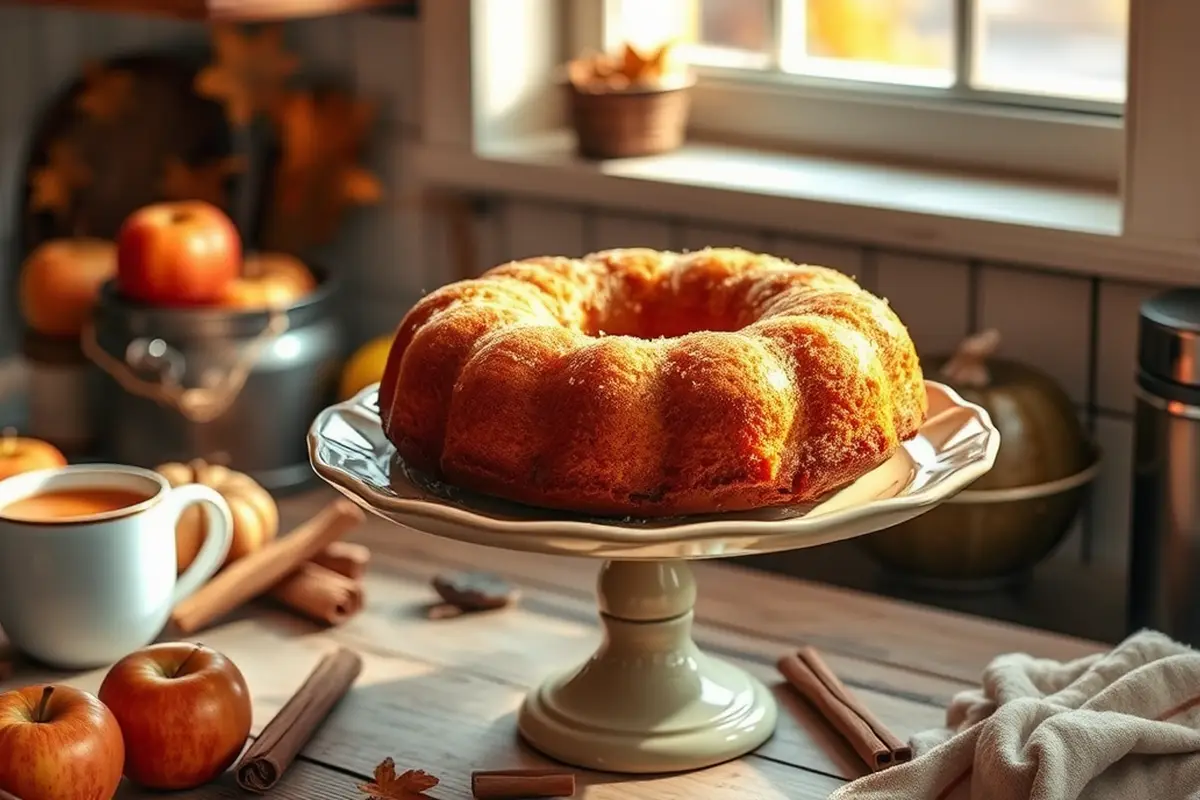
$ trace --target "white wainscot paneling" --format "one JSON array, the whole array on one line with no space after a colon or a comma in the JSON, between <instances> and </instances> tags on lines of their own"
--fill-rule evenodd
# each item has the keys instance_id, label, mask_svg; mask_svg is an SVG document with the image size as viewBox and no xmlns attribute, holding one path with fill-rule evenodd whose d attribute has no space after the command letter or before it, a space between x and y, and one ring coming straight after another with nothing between
<instances>
[{"instance_id":1,"label":"white wainscot paneling","mask_svg":"<svg viewBox=\"0 0 1200 800\"><path fill-rule=\"evenodd\" d=\"M423 241L426 282L426 292L446 283L475 277L490 269L507 261L505 246L505 205L501 199L440 193L432 197L423 212L406 215L408 219L417 222L420 227L414 232Z\"/></svg>"},{"instance_id":2,"label":"white wainscot paneling","mask_svg":"<svg viewBox=\"0 0 1200 800\"><path fill-rule=\"evenodd\" d=\"M1142 301L1161 290L1162 287L1105 281L1101 285L1098 305L1097 360L1097 393L1096 404L1103 409L1131 413L1135 404L1133 394L1137 356L1138 320Z\"/></svg>"},{"instance_id":3,"label":"white wainscot paneling","mask_svg":"<svg viewBox=\"0 0 1200 800\"><path fill-rule=\"evenodd\" d=\"M373 338L392 333L408 311L420 298L419 294L413 295L400 292L389 293L360 289L344 292L342 299L342 308L348 351Z\"/></svg>"},{"instance_id":4,"label":"white wainscot paneling","mask_svg":"<svg viewBox=\"0 0 1200 800\"><path fill-rule=\"evenodd\" d=\"M540 256L558 256L577 257L583 255L587 247L584 240L584 218L581 209L515 199L505 203L503 233L508 243L506 258L516 259Z\"/></svg>"},{"instance_id":5,"label":"white wainscot paneling","mask_svg":"<svg viewBox=\"0 0 1200 800\"><path fill-rule=\"evenodd\" d=\"M369 161L384 186L385 196L379 205L354 210L342 238L354 262L345 271L355 285L380 292L418 295L432 290L450 278L449 274L433 274L424 256L424 225L436 226L432 214L423 207L424 197L405 160L409 142L399 135L383 136L374 146ZM437 253L433 263L440 268L446 263L445 254Z\"/></svg>"},{"instance_id":6,"label":"white wainscot paneling","mask_svg":"<svg viewBox=\"0 0 1200 800\"><path fill-rule=\"evenodd\" d=\"M80 76L88 62L138 53L157 52L176 54L183 50L203 47L208 42L208 32L204 23L121 13L95 12L66 8L39 10L33 18L32 41L35 47L35 67L29 74L37 78L32 82L41 103L48 103Z\"/></svg>"},{"instance_id":7,"label":"white wainscot paneling","mask_svg":"<svg viewBox=\"0 0 1200 800\"><path fill-rule=\"evenodd\" d=\"M14 238L18 232L16 226L24 192L22 181L24 177L24 162L28 145L27 137L16 130L8 127L0 127L0 240L6 243Z\"/></svg>"},{"instance_id":8,"label":"white wainscot paneling","mask_svg":"<svg viewBox=\"0 0 1200 800\"><path fill-rule=\"evenodd\" d=\"M768 236L765 248L767 253L801 264L817 265L835 269L852 276L862 285L867 286L871 277L867 273L863 249L852 245L821 242L779 234Z\"/></svg>"},{"instance_id":9,"label":"white wainscot paneling","mask_svg":"<svg viewBox=\"0 0 1200 800\"><path fill-rule=\"evenodd\" d=\"M503 203L495 198L478 198L471 203L471 228L474 239L474 268L466 277L477 275L506 261L503 230L505 219Z\"/></svg>"},{"instance_id":10,"label":"white wainscot paneling","mask_svg":"<svg viewBox=\"0 0 1200 800\"><path fill-rule=\"evenodd\" d=\"M353 54L355 46L352 17L347 15L334 16L288 21L287 28L288 47L300 58L300 73L310 76L351 82L355 77L355 63Z\"/></svg>"},{"instance_id":11,"label":"white wainscot paneling","mask_svg":"<svg viewBox=\"0 0 1200 800\"><path fill-rule=\"evenodd\" d=\"M1051 555L1050 560L1077 565L1085 561L1085 552L1089 548L1095 534L1094 510L1089 503L1083 502L1062 541ZM1078 418L1085 431L1090 429L1089 415L1086 410L1077 410Z\"/></svg>"},{"instance_id":12,"label":"white wainscot paneling","mask_svg":"<svg viewBox=\"0 0 1200 800\"><path fill-rule=\"evenodd\" d=\"M1083 507L1076 516L1062 540L1052 553L1047 557L1046 561L1079 565L1083 559L1084 542L1089 519L1088 509Z\"/></svg>"},{"instance_id":13,"label":"white wainscot paneling","mask_svg":"<svg viewBox=\"0 0 1200 800\"><path fill-rule=\"evenodd\" d=\"M38 44L38 12L23 6L0 6L0 66L6 79L0 97L0 123L6 129L26 126L39 102L39 83L31 78L34 74Z\"/></svg>"},{"instance_id":14,"label":"white wainscot paneling","mask_svg":"<svg viewBox=\"0 0 1200 800\"><path fill-rule=\"evenodd\" d=\"M103 52L109 55L128 55L154 48L153 29L148 17L138 13L121 13L117 14L96 14L94 22L97 31L103 31Z\"/></svg>"},{"instance_id":15,"label":"white wainscot paneling","mask_svg":"<svg viewBox=\"0 0 1200 800\"><path fill-rule=\"evenodd\" d=\"M1102 452L1103 464L1091 494L1092 524L1092 560L1096 563L1119 567L1124 570L1128 566L1129 548L1130 501L1132 492L1133 424L1132 419L1100 413L1096 420L1096 440Z\"/></svg>"},{"instance_id":16,"label":"white wainscot paneling","mask_svg":"<svg viewBox=\"0 0 1200 800\"><path fill-rule=\"evenodd\" d=\"M26 80L34 85L43 106L52 102L79 74L84 63L88 58L102 56L108 39L94 35L105 33L105 27L96 25L99 15L67 9L46 9L35 17L35 24L32 31L36 45L35 60ZM94 33L89 35L89 22Z\"/></svg>"},{"instance_id":17,"label":"white wainscot paneling","mask_svg":"<svg viewBox=\"0 0 1200 800\"><path fill-rule=\"evenodd\" d=\"M672 225L664 219L653 217L638 217L612 214L603 212L595 212L588 220L589 227L586 247L593 251L621 248L646 248L667 251L674 247Z\"/></svg>"},{"instance_id":18,"label":"white wainscot paneling","mask_svg":"<svg viewBox=\"0 0 1200 800\"><path fill-rule=\"evenodd\" d=\"M966 262L879 252L875 257L875 291L887 300L907 327L921 357L929 357L952 353L969 331L970 267Z\"/></svg>"},{"instance_id":19,"label":"white wainscot paneling","mask_svg":"<svg viewBox=\"0 0 1200 800\"><path fill-rule=\"evenodd\" d=\"M379 104L381 120L390 127L402 127L417 128L420 123L420 26L417 20L396 18L364 12L352 16L353 52L357 90L366 98Z\"/></svg>"},{"instance_id":20,"label":"white wainscot paneling","mask_svg":"<svg viewBox=\"0 0 1200 800\"><path fill-rule=\"evenodd\" d=\"M90 56L106 56L144 52L161 52L167 55L177 53L181 48L202 49L209 47L211 28L202 21L189 21L147 16L138 13L114 14L105 12L88 15L85 31Z\"/></svg>"},{"instance_id":21,"label":"white wainscot paneling","mask_svg":"<svg viewBox=\"0 0 1200 800\"><path fill-rule=\"evenodd\" d=\"M986 265L980 270L979 328L996 328L1002 336L999 354L1040 368L1056 379L1076 403L1088 403L1088 375L1091 317L1090 280Z\"/></svg>"},{"instance_id":22,"label":"white wainscot paneling","mask_svg":"<svg viewBox=\"0 0 1200 800\"><path fill-rule=\"evenodd\" d=\"M729 228L688 224L682 228L681 246L684 250L691 251L701 250L707 247L740 247L753 252L766 252L768 248L767 238L763 233L749 229Z\"/></svg>"},{"instance_id":23,"label":"white wainscot paneling","mask_svg":"<svg viewBox=\"0 0 1200 800\"><path fill-rule=\"evenodd\" d=\"M180 20L164 17L146 17L143 21L143 33L147 46L167 52L172 52L181 47L198 48L207 44L209 40L209 28L202 21Z\"/></svg>"},{"instance_id":24,"label":"white wainscot paneling","mask_svg":"<svg viewBox=\"0 0 1200 800\"><path fill-rule=\"evenodd\" d=\"M0 194L0 241L7 240L13 233L22 175L21 163L35 114L41 107L38 81L33 79L38 47L39 13L27 7L0 6L0 69L7 78L0 93Z\"/></svg>"}]
</instances>

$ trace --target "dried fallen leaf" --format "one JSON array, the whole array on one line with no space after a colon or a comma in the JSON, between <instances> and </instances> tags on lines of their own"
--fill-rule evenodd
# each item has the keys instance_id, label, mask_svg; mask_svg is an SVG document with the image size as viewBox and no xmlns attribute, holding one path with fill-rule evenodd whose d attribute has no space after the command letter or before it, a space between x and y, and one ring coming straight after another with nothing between
<instances>
[{"instance_id":1,"label":"dried fallen leaf","mask_svg":"<svg viewBox=\"0 0 1200 800\"><path fill-rule=\"evenodd\" d=\"M418 770L408 770L397 776L394 760L389 756L374 769L374 781L360 785L359 789L373 800L419 800L426 797L425 792L439 784L439 779L425 772Z\"/></svg>"},{"instance_id":2,"label":"dried fallen leaf","mask_svg":"<svg viewBox=\"0 0 1200 800\"><path fill-rule=\"evenodd\" d=\"M435 576L431 584L444 602L429 609L429 617L436 619L446 619L465 613L500 609L513 603L520 597L517 587L497 575L485 572L460 572Z\"/></svg>"}]
</instances>

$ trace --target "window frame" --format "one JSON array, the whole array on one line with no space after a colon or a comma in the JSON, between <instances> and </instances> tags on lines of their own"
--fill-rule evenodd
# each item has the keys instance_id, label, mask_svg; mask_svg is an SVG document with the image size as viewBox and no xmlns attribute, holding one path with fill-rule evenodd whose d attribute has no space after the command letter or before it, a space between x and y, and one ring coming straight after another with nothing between
<instances>
[{"instance_id":1,"label":"window frame","mask_svg":"<svg viewBox=\"0 0 1200 800\"><path fill-rule=\"evenodd\" d=\"M999 172L1029 178L1071 181L1116 189L1122 175L1125 140L1124 114L1113 114L1113 104L1067 99L1047 99L954 86L946 89L867 83L819 77L733 69L700 65L695 68L700 79L693 90L689 134L698 139L981 172ZM603 49L610 5L607 0L572 0L566 4L568 53ZM970 20L960 16L960 36Z\"/></svg>"},{"instance_id":2,"label":"window frame","mask_svg":"<svg viewBox=\"0 0 1200 800\"><path fill-rule=\"evenodd\" d=\"M1059 225L1051 206L1037 224L1013 224L965 214L905 210L906 197L895 197L887 209L832 200L800 199L732 187L680 185L614 178L600 165L539 155L515 162L502 153L551 133L569 133L561 70L571 34L563 0L440 0L422 7L419 99L421 120L417 147L406 151L405 164L425 193L527 193L585 204L652 211L662 216L691 215L717 222L743 221L809 235L914 251L1053 268L1086 275L1200 286L1200 154L1193 132L1200 129L1200 102L1191 75L1200 74L1200 53L1192 33L1200 27L1200 4L1192 0L1130 0L1125 149L1118 190L1084 190L1099 201L1109 197L1120 208L1121 226L1110 234L1088 233ZM1006 174L997 180L1042 202L1071 185L1025 182ZM980 201L990 192L966 172L945 173Z\"/></svg>"}]
</instances>

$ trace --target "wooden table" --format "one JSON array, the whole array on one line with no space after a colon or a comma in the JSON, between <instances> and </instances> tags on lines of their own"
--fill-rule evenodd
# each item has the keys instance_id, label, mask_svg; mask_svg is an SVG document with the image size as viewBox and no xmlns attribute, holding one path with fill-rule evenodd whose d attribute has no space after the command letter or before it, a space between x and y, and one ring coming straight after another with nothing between
<instances>
[{"instance_id":1,"label":"wooden table","mask_svg":"<svg viewBox=\"0 0 1200 800\"><path fill-rule=\"evenodd\" d=\"M193 638L228 654L244 670L254 697L256 734L302 682L323 652L337 643L353 647L364 656L364 673L271 795L282 800L352 800L380 760L393 756L398 768L424 769L442 780L432 798L468 798L470 771L548 763L518 742L514 717L525 692L550 671L588 656L599 639L592 585L599 562L486 549L416 533L372 518L349 538L372 547L367 609L340 629L322 630L268 605L257 606ZM946 704L955 692L976 684L981 668L998 653L1020 651L1065 660L1103 649L1100 644L944 612L713 562L694 565L700 589L695 637L701 646L746 668L774 688L782 713L776 734L748 757L695 773L650 779L580 772L580 797L619 800L686 798L725 800L819 799L864 770L854 754L778 676L772 664L782 651L803 642L817 646L840 677L900 736L941 724ZM431 622L424 613L436 598L428 584L436 573L462 569L485 569L506 575L523 589L519 605L502 611ZM283 502L285 530L306 518L334 495L318 490ZM212 785L175 796L187 798L246 797L228 776ZM54 677L95 691L104 673L99 672ZM1 690L48 677L23 667ZM155 797L124 786L120 798Z\"/></svg>"}]
</instances>

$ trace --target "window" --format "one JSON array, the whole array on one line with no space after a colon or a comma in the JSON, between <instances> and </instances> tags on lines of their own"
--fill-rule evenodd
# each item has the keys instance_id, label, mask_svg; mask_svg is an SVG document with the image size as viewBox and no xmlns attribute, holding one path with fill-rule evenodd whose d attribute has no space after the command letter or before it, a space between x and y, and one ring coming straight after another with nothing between
<instances>
[{"instance_id":1,"label":"window","mask_svg":"<svg viewBox=\"0 0 1200 800\"><path fill-rule=\"evenodd\" d=\"M584 8L591 4L592 25L577 25L586 45L610 49L625 41L648 47L672 38L702 77L694 101L693 124L701 134L788 141L804 147L907 160L930 161L1115 183L1121 162L1123 105L1126 92L1126 47L1129 0L580 0Z\"/></svg>"}]
</instances>

